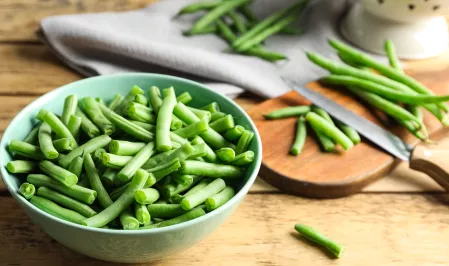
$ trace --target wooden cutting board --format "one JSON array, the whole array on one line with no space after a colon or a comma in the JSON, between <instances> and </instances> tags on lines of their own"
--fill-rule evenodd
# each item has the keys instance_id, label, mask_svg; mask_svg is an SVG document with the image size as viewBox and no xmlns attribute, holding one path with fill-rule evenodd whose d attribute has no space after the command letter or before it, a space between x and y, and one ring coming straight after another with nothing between
<instances>
[{"instance_id":1,"label":"wooden cutting board","mask_svg":"<svg viewBox=\"0 0 449 266\"><path fill-rule=\"evenodd\" d=\"M302 153L297 156L290 155L289 151L294 138L296 118L277 120L265 120L262 115L276 109L291 106L310 104L311 103L297 93L293 91L280 97L266 101L249 110L250 115L254 121L262 138L263 158L260 177L270 184L285 192L302 196L321 198L332 198L345 196L358 192L364 187L391 171L398 161L365 139L358 145L349 151L340 151L333 153L325 153L321 151L313 132L309 129L308 136ZM316 82L306 85L310 88L323 94L356 113L388 129L410 144L418 143L415 137L391 121L385 120L384 116L360 103L345 91L324 86ZM408 72L413 76L439 94L449 94L449 72L448 59L444 58L418 62L429 67L429 71ZM442 127L438 120L424 109L424 121L432 138L441 137L442 133Z\"/></svg>"}]
</instances>

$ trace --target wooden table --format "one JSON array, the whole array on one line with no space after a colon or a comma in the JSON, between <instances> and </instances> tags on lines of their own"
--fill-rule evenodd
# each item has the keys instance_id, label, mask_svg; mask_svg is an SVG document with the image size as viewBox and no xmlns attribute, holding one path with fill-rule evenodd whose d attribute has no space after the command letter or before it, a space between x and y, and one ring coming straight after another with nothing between
<instances>
[{"instance_id":1,"label":"wooden table","mask_svg":"<svg viewBox=\"0 0 449 266\"><path fill-rule=\"evenodd\" d=\"M314 200L286 195L258 180L234 215L217 231L197 245L182 253L147 265L330 265L449 265L449 197L429 178L406 171L402 164L394 173L369 187L362 193L350 197L333 200ZM42 45L38 43L34 34L40 19L46 16L59 14L136 9L146 5L149 0L110 0L106 1L88 0L51 1L37 0L2 0L0 6L0 131L4 131L9 122L19 110L44 93L65 84L83 78L64 66ZM101 265L105 263L85 257L59 245L33 224L10 196L2 184L0 184L0 265ZM320 250L297 237L292 228L296 222L309 224L342 243L347 249L346 253L340 260L333 260ZM449 64L435 64L431 60L426 63L409 63L408 67L417 73L428 71L431 67L449 75ZM235 100L246 109L263 100L252 95L244 95Z\"/></svg>"}]
</instances>

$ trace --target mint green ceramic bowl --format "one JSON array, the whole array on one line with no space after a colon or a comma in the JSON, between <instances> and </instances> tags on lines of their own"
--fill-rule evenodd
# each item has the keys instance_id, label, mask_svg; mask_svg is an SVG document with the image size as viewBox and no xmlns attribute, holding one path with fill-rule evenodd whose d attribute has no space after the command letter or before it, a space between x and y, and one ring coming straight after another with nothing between
<instances>
[{"instance_id":1,"label":"mint green ceramic bowl","mask_svg":"<svg viewBox=\"0 0 449 266\"><path fill-rule=\"evenodd\" d=\"M262 150L260 137L254 124L245 112L231 100L217 93L198 83L184 79L165 75L134 73L130 74L120 74L103 76L85 79L63 86L37 99L22 110L12 121L5 132L1 141L0 162L1 175L9 191L32 220L57 241L67 247L85 255L98 259L117 262L143 262L158 259L186 249L198 242L220 226L234 211L244 198L255 179L261 164L261 154ZM4 169L7 162L11 161L11 157L7 150L8 143L13 139L23 139L32 128L34 119L40 108L45 108L60 114L62 110L64 98L71 94L76 94L81 98L85 96L101 97L105 100L111 100L115 94L119 93L125 95L134 84L146 89L153 85L163 88L173 85L177 93L188 91L193 97L192 106L200 107L213 101L218 102L223 111L233 115L237 123L255 132L255 136L250 147L256 154L255 160L249 167L243 179L239 190L235 197L221 207L197 219L184 223L164 228L136 231L131 231L91 228L67 222L43 212L32 205L17 193L18 188L24 179L9 173Z\"/></svg>"}]
</instances>

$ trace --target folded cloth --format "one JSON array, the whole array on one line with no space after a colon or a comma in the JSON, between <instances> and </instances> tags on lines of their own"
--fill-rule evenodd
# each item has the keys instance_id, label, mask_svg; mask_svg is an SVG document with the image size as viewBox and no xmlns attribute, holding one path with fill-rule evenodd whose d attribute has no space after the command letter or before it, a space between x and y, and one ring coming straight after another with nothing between
<instances>
[{"instance_id":1,"label":"folded cloth","mask_svg":"<svg viewBox=\"0 0 449 266\"><path fill-rule=\"evenodd\" d=\"M55 16L46 18L41 21L39 36L67 65L86 76L102 75L120 72L146 72L168 74L185 77L205 83L214 89L231 97L247 90L264 97L276 97L290 91L279 76L286 76L303 84L322 76L325 72L309 63L303 51L318 52L323 55L336 58L335 52L327 45L327 38L338 38L338 22L352 0L312 0L302 18L293 26L305 29L305 34L295 36L278 34L268 39L263 46L267 49L288 55L289 60L277 63L270 63L255 57L233 54L225 51L228 47L227 43L215 34L202 35L187 37L183 35L183 31L188 30L202 14L189 14L174 19L175 14L184 6L195 1L191 0L165 0L150 5L143 9L125 12L110 12ZM280 9L292 4L293 0L255 0L251 7L256 15L262 18Z\"/></svg>"}]
</instances>

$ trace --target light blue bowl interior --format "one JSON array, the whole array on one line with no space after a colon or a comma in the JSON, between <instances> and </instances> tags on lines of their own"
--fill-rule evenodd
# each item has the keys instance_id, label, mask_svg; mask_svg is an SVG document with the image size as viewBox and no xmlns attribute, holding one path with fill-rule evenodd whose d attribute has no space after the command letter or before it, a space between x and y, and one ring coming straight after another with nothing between
<instances>
[{"instance_id":1,"label":"light blue bowl interior","mask_svg":"<svg viewBox=\"0 0 449 266\"><path fill-rule=\"evenodd\" d=\"M189 105L195 107L200 107L214 101L218 103L223 112L232 114L237 124L241 125L255 132L255 136L250 146L256 155L254 162L248 167L247 172L240 186L240 190L234 198L221 208L226 208L227 204L232 205L234 200L239 201L247 192L255 179L261 163L261 142L255 126L247 114L236 104L230 99L209 89L198 83L184 79L165 75L136 73L101 76L82 80L66 85L44 95L25 107L12 121L5 132L1 141L0 162L1 173L7 188L14 198L22 203L21 205L31 208L43 215L50 216L36 208L18 194L18 188L24 181L26 177L11 174L5 170L5 166L12 158L8 151L7 146L12 139L18 139L23 140L36 124L35 115L43 108L61 115L65 97L75 93L80 99L86 96L100 97L108 103L117 94L126 95L133 86L137 85L146 91L152 86L157 86L162 89L171 86L175 88L177 95L187 91L192 95L193 100ZM94 230L113 233L128 234L139 233L130 231L89 228L66 222L55 217L51 216L51 218L75 227L86 230ZM204 219L220 210L220 208L199 218ZM149 231L168 230L183 224L173 226Z\"/></svg>"}]
</instances>

